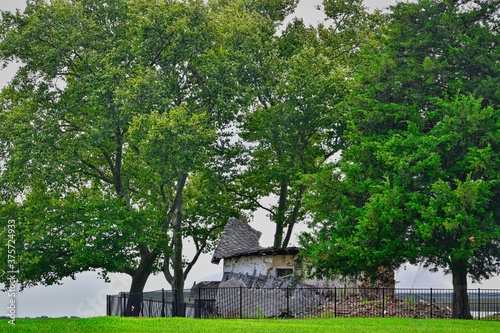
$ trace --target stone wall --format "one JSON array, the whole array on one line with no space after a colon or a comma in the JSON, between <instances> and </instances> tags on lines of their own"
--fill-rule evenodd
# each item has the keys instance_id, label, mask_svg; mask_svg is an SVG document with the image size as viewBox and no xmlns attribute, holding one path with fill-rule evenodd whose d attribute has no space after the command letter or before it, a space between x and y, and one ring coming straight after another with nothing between
<instances>
[{"instance_id":1,"label":"stone wall","mask_svg":"<svg viewBox=\"0 0 500 333\"><path fill-rule=\"evenodd\" d=\"M295 259L293 255L286 254L278 255L263 255L259 254L255 255L236 257L228 258L224 260L224 264L223 273L234 273L254 275L266 275L275 276L275 267L286 267L295 268Z\"/></svg>"}]
</instances>

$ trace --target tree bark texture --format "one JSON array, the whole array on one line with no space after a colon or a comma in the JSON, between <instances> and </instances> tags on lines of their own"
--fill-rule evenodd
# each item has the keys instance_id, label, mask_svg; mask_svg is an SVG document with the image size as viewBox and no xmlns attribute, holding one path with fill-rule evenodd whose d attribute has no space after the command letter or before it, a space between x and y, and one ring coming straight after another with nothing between
<instances>
[{"instance_id":1,"label":"tree bark texture","mask_svg":"<svg viewBox=\"0 0 500 333\"><path fill-rule=\"evenodd\" d=\"M467 270L465 264L460 264L452 268L453 293L452 310L452 318L459 319L472 319L469 302L467 290Z\"/></svg>"},{"instance_id":2,"label":"tree bark texture","mask_svg":"<svg viewBox=\"0 0 500 333\"><path fill-rule=\"evenodd\" d=\"M184 284L184 276L182 254L182 248L183 250L182 241L182 198L178 203L178 209L177 209L174 223L173 227L174 231L174 239L173 262L173 284L172 286L174 294L173 317L185 317L185 307L183 294Z\"/></svg>"},{"instance_id":3,"label":"tree bark texture","mask_svg":"<svg viewBox=\"0 0 500 333\"><path fill-rule=\"evenodd\" d=\"M157 254L153 252L149 252L141 256L141 261L139 267L131 274L132 280L126 309L125 316L131 316L135 317L139 316L142 309L142 301L143 291L146 283L152 271L152 268L157 256Z\"/></svg>"}]
</instances>

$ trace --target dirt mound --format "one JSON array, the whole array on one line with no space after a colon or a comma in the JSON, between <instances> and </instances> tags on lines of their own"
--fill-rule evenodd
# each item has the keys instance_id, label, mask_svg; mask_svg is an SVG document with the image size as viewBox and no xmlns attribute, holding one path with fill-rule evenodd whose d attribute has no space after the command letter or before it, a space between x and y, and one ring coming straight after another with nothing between
<instances>
[{"instance_id":1,"label":"dirt mound","mask_svg":"<svg viewBox=\"0 0 500 333\"><path fill-rule=\"evenodd\" d=\"M451 309L447 307L443 307L421 300L415 300L410 298L402 299L391 297L368 299L359 295L349 295L335 302L329 302L322 305L313 311L310 317L394 317L417 318L451 318L452 313Z\"/></svg>"}]
</instances>

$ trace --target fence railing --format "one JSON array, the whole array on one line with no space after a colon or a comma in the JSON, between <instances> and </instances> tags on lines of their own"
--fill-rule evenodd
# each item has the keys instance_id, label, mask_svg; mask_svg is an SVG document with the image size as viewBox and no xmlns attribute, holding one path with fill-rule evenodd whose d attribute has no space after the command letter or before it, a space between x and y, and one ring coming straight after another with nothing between
<instances>
[{"instance_id":1,"label":"fence railing","mask_svg":"<svg viewBox=\"0 0 500 333\"><path fill-rule=\"evenodd\" d=\"M202 288L180 291L184 294L178 298L177 292L163 290L138 294L121 293L120 295L107 295L107 315L120 316L164 317L181 316L196 318L325 318L348 317L398 317L421 318L451 318L453 290L447 289L337 288L295 288L273 289L254 289L237 287L235 288ZM484 289L470 289L468 294L471 313L475 319L500 320L500 290ZM183 304L178 304L180 299L184 299Z\"/></svg>"}]
</instances>

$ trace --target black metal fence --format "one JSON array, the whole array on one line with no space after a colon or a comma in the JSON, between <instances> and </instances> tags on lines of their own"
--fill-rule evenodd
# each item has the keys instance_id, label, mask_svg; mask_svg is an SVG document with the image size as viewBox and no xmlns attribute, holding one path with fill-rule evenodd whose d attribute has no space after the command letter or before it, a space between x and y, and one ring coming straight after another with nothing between
<instances>
[{"instance_id":1,"label":"black metal fence","mask_svg":"<svg viewBox=\"0 0 500 333\"><path fill-rule=\"evenodd\" d=\"M140 297L140 302L134 302L135 306L130 305L131 294L107 295L107 315L120 316L162 317L181 316L196 318L325 318L348 317L397 317L420 318L452 318L452 289L442 289L336 288L305 288L259 289L237 287L235 288L201 288L183 291L182 313L178 312L179 306L176 302L175 291L155 291L131 296ZM500 290L473 289L468 291L471 313L475 319L490 320L500 320Z\"/></svg>"},{"instance_id":2,"label":"black metal fence","mask_svg":"<svg viewBox=\"0 0 500 333\"><path fill-rule=\"evenodd\" d=\"M189 298L190 290L178 291L184 295L182 297L185 301L181 304L177 304L176 299L176 291L167 290L163 290L133 294L123 292L117 295L107 295L106 306L106 314L109 316L127 316L150 317L167 317L178 316L195 317L194 310L194 305ZM180 307L183 310L179 311Z\"/></svg>"}]
</instances>

